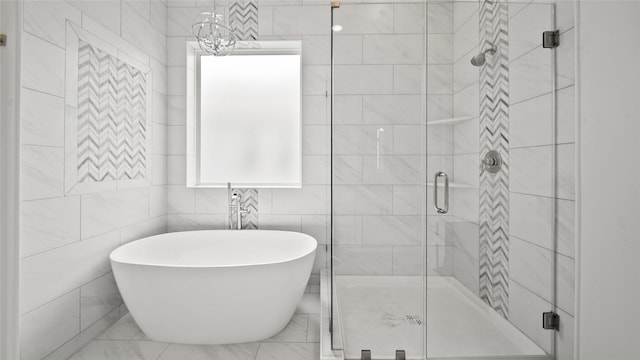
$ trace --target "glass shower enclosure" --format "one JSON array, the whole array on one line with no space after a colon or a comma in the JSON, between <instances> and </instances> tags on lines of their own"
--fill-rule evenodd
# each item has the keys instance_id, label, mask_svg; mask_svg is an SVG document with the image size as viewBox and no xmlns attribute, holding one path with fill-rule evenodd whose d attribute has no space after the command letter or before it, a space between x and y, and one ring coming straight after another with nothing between
<instances>
[{"instance_id":1,"label":"glass shower enclosure","mask_svg":"<svg viewBox=\"0 0 640 360\"><path fill-rule=\"evenodd\" d=\"M555 331L542 328L544 311L547 327L553 327L556 298L555 254L556 246L556 212L555 49L542 47L543 32L553 42L554 6L550 4L491 1L429 1L419 2L332 4L331 45L331 252L328 277L331 347L341 351L345 359L452 359L467 358L518 359L553 359L555 354Z\"/></svg>"}]
</instances>

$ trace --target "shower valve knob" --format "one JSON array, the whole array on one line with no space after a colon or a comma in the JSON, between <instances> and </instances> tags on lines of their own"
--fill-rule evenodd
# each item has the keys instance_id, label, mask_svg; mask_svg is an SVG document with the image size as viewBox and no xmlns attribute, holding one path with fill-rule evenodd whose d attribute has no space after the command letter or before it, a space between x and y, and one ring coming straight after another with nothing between
<instances>
[{"instance_id":1,"label":"shower valve knob","mask_svg":"<svg viewBox=\"0 0 640 360\"><path fill-rule=\"evenodd\" d=\"M487 152L482 160L482 171L486 170L490 173L497 173L501 169L503 161L500 154L496 150L492 150Z\"/></svg>"}]
</instances>

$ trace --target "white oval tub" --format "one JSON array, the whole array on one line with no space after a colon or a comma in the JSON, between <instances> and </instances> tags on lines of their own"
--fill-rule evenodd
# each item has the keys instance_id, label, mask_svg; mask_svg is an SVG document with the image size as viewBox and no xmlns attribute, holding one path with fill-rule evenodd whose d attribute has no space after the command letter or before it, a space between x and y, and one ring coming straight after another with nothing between
<instances>
[{"instance_id":1,"label":"white oval tub","mask_svg":"<svg viewBox=\"0 0 640 360\"><path fill-rule=\"evenodd\" d=\"M155 341L190 344L226 344L258 341L276 335L287 325L304 293L313 265L317 243L311 236L295 232L258 230L208 230L170 233L149 237L126 244L113 251L110 255L114 276L124 301L134 319L147 336Z\"/></svg>"}]
</instances>

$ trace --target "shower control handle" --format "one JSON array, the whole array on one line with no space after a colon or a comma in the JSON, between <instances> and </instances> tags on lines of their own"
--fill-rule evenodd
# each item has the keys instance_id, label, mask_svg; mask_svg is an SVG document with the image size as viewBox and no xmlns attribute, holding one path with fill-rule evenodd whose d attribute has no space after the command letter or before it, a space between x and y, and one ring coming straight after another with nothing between
<instances>
[{"instance_id":1,"label":"shower control handle","mask_svg":"<svg viewBox=\"0 0 640 360\"><path fill-rule=\"evenodd\" d=\"M489 150L485 155L481 161L481 172L484 172L485 170L490 173L493 174L497 173L501 168L503 164L502 158L499 152L495 150Z\"/></svg>"},{"instance_id":2,"label":"shower control handle","mask_svg":"<svg viewBox=\"0 0 640 360\"><path fill-rule=\"evenodd\" d=\"M449 209L449 184L448 177L446 173L441 171L435 172L434 181L434 195L433 193L434 201L434 208L438 214L446 214ZM444 177L444 207L440 208L438 204L438 182L440 177Z\"/></svg>"}]
</instances>

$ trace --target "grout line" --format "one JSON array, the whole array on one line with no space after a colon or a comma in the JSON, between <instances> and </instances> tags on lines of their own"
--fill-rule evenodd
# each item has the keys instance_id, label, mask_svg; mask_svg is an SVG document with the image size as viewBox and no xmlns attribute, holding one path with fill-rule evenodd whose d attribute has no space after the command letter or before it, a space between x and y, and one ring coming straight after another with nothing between
<instances>
[{"instance_id":1,"label":"grout line","mask_svg":"<svg viewBox=\"0 0 640 360\"><path fill-rule=\"evenodd\" d=\"M167 343L164 349L158 356L156 359L157 360L159 360L162 356L168 349L171 345L172 344Z\"/></svg>"},{"instance_id":2,"label":"grout line","mask_svg":"<svg viewBox=\"0 0 640 360\"><path fill-rule=\"evenodd\" d=\"M262 342L259 342L258 344L258 348L256 349L256 353L254 357L252 358L255 360L256 360L260 351L261 345L262 347Z\"/></svg>"}]
</instances>

